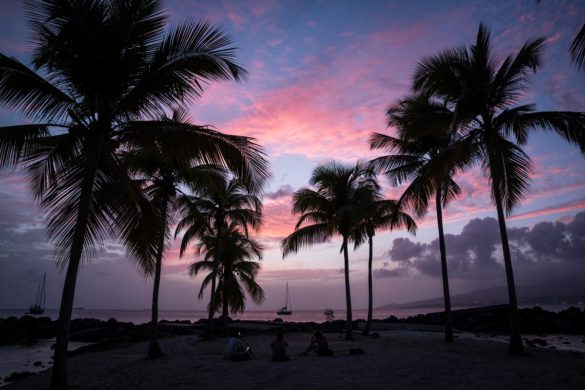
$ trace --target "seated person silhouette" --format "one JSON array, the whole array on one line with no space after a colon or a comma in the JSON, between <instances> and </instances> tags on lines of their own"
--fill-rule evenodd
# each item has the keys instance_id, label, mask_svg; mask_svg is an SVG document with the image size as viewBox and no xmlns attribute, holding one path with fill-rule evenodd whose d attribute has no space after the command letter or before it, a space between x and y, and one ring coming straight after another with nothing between
<instances>
[{"instance_id":1,"label":"seated person silhouette","mask_svg":"<svg viewBox=\"0 0 585 390\"><path fill-rule=\"evenodd\" d=\"M283 332L279 330L276 336L276 339L272 341L270 345L272 350L272 361L287 361L291 359L288 355L287 357L286 348L288 344L284 339Z\"/></svg>"},{"instance_id":2,"label":"seated person silhouette","mask_svg":"<svg viewBox=\"0 0 585 390\"><path fill-rule=\"evenodd\" d=\"M242 336L240 332L235 332L231 338L228 341L225 354L225 358L234 361L242 361L256 358L250 346L242 340Z\"/></svg>"},{"instance_id":3,"label":"seated person silhouette","mask_svg":"<svg viewBox=\"0 0 585 390\"><path fill-rule=\"evenodd\" d=\"M300 355L307 355L310 351L315 351L318 356L333 356L333 351L328 347L328 343L325 337L318 328L313 333L309 347Z\"/></svg>"}]
</instances>

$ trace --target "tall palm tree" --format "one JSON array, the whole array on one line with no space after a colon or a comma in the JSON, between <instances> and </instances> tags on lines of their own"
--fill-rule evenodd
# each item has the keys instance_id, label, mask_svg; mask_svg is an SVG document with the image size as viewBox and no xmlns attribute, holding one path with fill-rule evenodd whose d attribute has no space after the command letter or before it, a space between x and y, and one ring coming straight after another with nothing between
<instances>
[{"instance_id":1,"label":"tall palm tree","mask_svg":"<svg viewBox=\"0 0 585 390\"><path fill-rule=\"evenodd\" d=\"M369 249L368 264L368 312L366 324L363 334L368 335L371 328L373 313L373 284L372 275L373 253L373 239L377 229L388 229L392 230L400 228L406 228L408 232L414 234L416 231L416 224L412 217L401 209L401 204L394 200L384 199L378 190L370 194L370 197L362 200L362 206L366 213L364 218L359 226L354 231L354 235L355 249L367 240Z\"/></svg>"},{"instance_id":2,"label":"tall palm tree","mask_svg":"<svg viewBox=\"0 0 585 390\"><path fill-rule=\"evenodd\" d=\"M382 149L391 154L374 159L371 163L373 167L384 172L394 186L410 182L399 201L400 206L411 208L417 217L422 217L427 213L430 199L434 199L436 208L445 313L445 342L453 342L452 316L445 240L443 226L443 208L460 193L460 188L452 177L461 163L457 160L459 165L447 164L443 155L448 151L454 155L453 146L458 136L452 127L453 113L439 102L422 95L405 97L387 111L388 125L394 127L399 138L376 133L371 136L370 147Z\"/></svg>"},{"instance_id":3,"label":"tall palm tree","mask_svg":"<svg viewBox=\"0 0 585 390\"><path fill-rule=\"evenodd\" d=\"M365 210L361 206L361 201L377 188L377 184L367 172L371 172L366 165L359 163L354 167L347 167L334 162L328 162L316 167L313 171L309 182L315 189L303 188L295 192L293 199L293 214L301 214L295 227L295 231L281 241L281 246L283 253L283 258L291 253L295 253L302 247L324 242L337 234L343 239L341 248L344 256L344 269L347 319L346 326L346 339L352 339L352 329L353 325L350 287L349 278L349 266L348 243L352 238L352 232L366 216Z\"/></svg>"},{"instance_id":4,"label":"tall palm tree","mask_svg":"<svg viewBox=\"0 0 585 390\"><path fill-rule=\"evenodd\" d=\"M25 2L34 48L32 69L13 58L0 53L0 104L32 120L33 124L0 128L0 165L3 169L24 168L30 180L34 195L48 214L48 234L55 244L57 258L67 267L59 315L59 332L57 337L50 389L68 389L66 356L77 274L81 258L108 236L119 237L136 258L143 259L145 252L154 251L145 244L154 242L132 227L147 218L148 204L135 205L140 196L120 165L118 153L131 147L142 117L158 115L179 102L187 102L200 95L206 82L225 79L240 80L246 73L235 61L235 49L224 32L205 23L186 22L165 33L166 17L160 0L29 0ZM142 265L146 272L152 271L152 262Z\"/></svg>"},{"instance_id":5,"label":"tall palm tree","mask_svg":"<svg viewBox=\"0 0 585 390\"><path fill-rule=\"evenodd\" d=\"M244 234L248 235L248 227L258 229L262 223L261 216L262 207L261 202L256 193L251 191L241 179L235 178L230 179L226 178L222 180L217 180L211 185L193 189L195 194L182 196L179 200L180 206L180 219L175 232L184 231L180 249L180 256L182 256L192 241L209 235L210 230L216 239L213 254L210 299L208 310L208 336L213 336L213 315L217 308L216 295L216 278L222 255L222 248L219 243L222 230L233 223L239 225L243 230Z\"/></svg>"},{"instance_id":6,"label":"tall palm tree","mask_svg":"<svg viewBox=\"0 0 585 390\"><path fill-rule=\"evenodd\" d=\"M214 293L217 304L214 311L222 310L222 319L227 320L229 313L236 313L245 311L245 291L255 303L259 304L264 301L264 291L255 279L260 269L260 264L255 259L261 260L263 248L258 242L248 237L237 223L233 222L226 226L222 227L218 241L215 234L203 235L195 247L195 255L204 255L204 259L193 263L189 268L189 272L192 277L203 271L210 272L203 280L198 297L202 298L204 290L215 277L219 280L217 287ZM213 266L213 259L215 259L215 252L221 248L218 268ZM214 271L218 274L213 275Z\"/></svg>"},{"instance_id":7,"label":"tall palm tree","mask_svg":"<svg viewBox=\"0 0 585 390\"><path fill-rule=\"evenodd\" d=\"M223 178L225 171L210 163L220 164L224 163L235 172L246 175L247 181L251 181L258 187L265 178L251 166L250 161L255 162L263 159L261 149L247 138L227 135L202 127L193 125L185 110L174 110L172 118L164 117L158 122L140 126L140 137L137 137L132 150L124 154L124 160L134 178L143 182L144 191L152 201L159 213L162 224L158 232L154 276L151 326L152 330L148 353L148 358L155 358L162 355L157 336L158 312L158 296L163 256L169 240L169 227L175 222L176 196L181 193L180 186L190 186L194 188L208 185ZM209 150L209 144L215 144L215 148Z\"/></svg>"},{"instance_id":8,"label":"tall palm tree","mask_svg":"<svg viewBox=\"0 0 585 390\"><path fill-rule=\"evenodd\" d=\"M481 163L482 171L490 183L491 199L497 210L508 288L510 307L510 324L511 332L509 350L511 354L523 354L523 349L518 318L516 293L505 219L527 194L532 164L530 159L520 147L526 143L531 130L554 132L569 142L578 145L585 153L585 114L573 112L536 112L534 105L516 105L522 98L528 84L530 75L539 69L542 50L545 40L541 38L527 41L516 55L509 55L502 61L496 61L491 44L489 31L482 23L479 28L475 45L448 50L422 60L415 73L414 90L440 99L455 112L456 124L470 148L470 154Z\"/></svg>"}]
</instances>

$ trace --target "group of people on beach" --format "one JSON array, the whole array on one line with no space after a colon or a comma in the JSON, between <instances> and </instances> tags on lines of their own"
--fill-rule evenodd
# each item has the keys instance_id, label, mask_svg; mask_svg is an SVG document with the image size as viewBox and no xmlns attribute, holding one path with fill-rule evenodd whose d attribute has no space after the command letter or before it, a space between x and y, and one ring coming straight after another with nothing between
<instances>
[{"instance_id":1,"label":"group of people on beach","mask_svg":"<svg viewBox=\"0 0 585 390\"><path fill-rule=\"evenodd\" d=\"M234 361L239 361L255 359L255 355L250 346L242 340L242 336L240 332L235 332L228 342L226 349L225 358ZM316 329L312 336L308 348L299 355L305 356L311 352L315 352L317 356L331 356L334 354L328 345L327 339L319 329ZM284 340L284 335L282 331L278 331L275 339L270 344L272 352L272 361L277 362L291 360L287 352L288 343Z\"/></svg>"}]
</instances>

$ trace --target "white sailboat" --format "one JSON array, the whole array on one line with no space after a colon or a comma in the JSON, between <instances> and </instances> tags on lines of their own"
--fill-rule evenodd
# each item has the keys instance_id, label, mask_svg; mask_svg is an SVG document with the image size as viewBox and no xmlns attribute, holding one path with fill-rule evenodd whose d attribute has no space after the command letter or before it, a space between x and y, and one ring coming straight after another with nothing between
<instances>
[{"instance_id":1,"label":"white sailboat","mask_svg":"<svg viewBox=\"0 0 585 390\"><path fill-rule=\"evenodd\" d=\"M45 273L42 280L41 284L38 286L37 291L36 297L35 304L31 304L29 308L29 314L43 314L45 309L45 302L46 298L45 293L46 277L46 273Z\"/></svg>"},{"instance_id":2,"label":"white sailboat","mask_svg":"<svg viewBox=\"0 0 585 390\"><path fill-rule=\"evenodd\" d=\"M292 313L292 306L289 293L288 283L287 281L286 287L286 291L285 306L278 310L277 313L279 315L291 315Z\"/></svg>"}]
</instances>

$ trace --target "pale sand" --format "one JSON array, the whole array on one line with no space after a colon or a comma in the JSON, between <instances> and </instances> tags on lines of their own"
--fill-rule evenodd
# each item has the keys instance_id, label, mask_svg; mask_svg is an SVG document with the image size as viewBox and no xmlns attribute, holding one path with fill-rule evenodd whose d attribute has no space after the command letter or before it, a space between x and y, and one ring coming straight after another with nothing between
<instances>
[{"instance_id":1,"label":"pale sand","mask_svg":"<svg viewBox=\"0 0 585 390\"><path fill-rule=\"evenodd\" d=\"M334 357L298 356L309 342L310 334L304 333L285 334L293 360L286 362L271 363L269 343L275 336L264 334L244 337L257 354L256 361L232 362L221 359L227 339L200 342L196 336L184 336L160 340L167 357L156 360L145 360L147 343L140 343L112 351L85 353L69 359L69 374L71 389L233 389L499 389L585 389L585 353L527 348L530 356L518 357L507 355L507 345L501 343L461 338L453 345L444 344L441 333L402 331L384 331L377 339L356 335L354 341L343 341L343 334L327 334L331 348L336 352ZM46 388L50 377L50 370L7 386L7 390ZM366 353L359 355L349 355L349 348L362 348Z\"/></svg>"}]
</instances>

